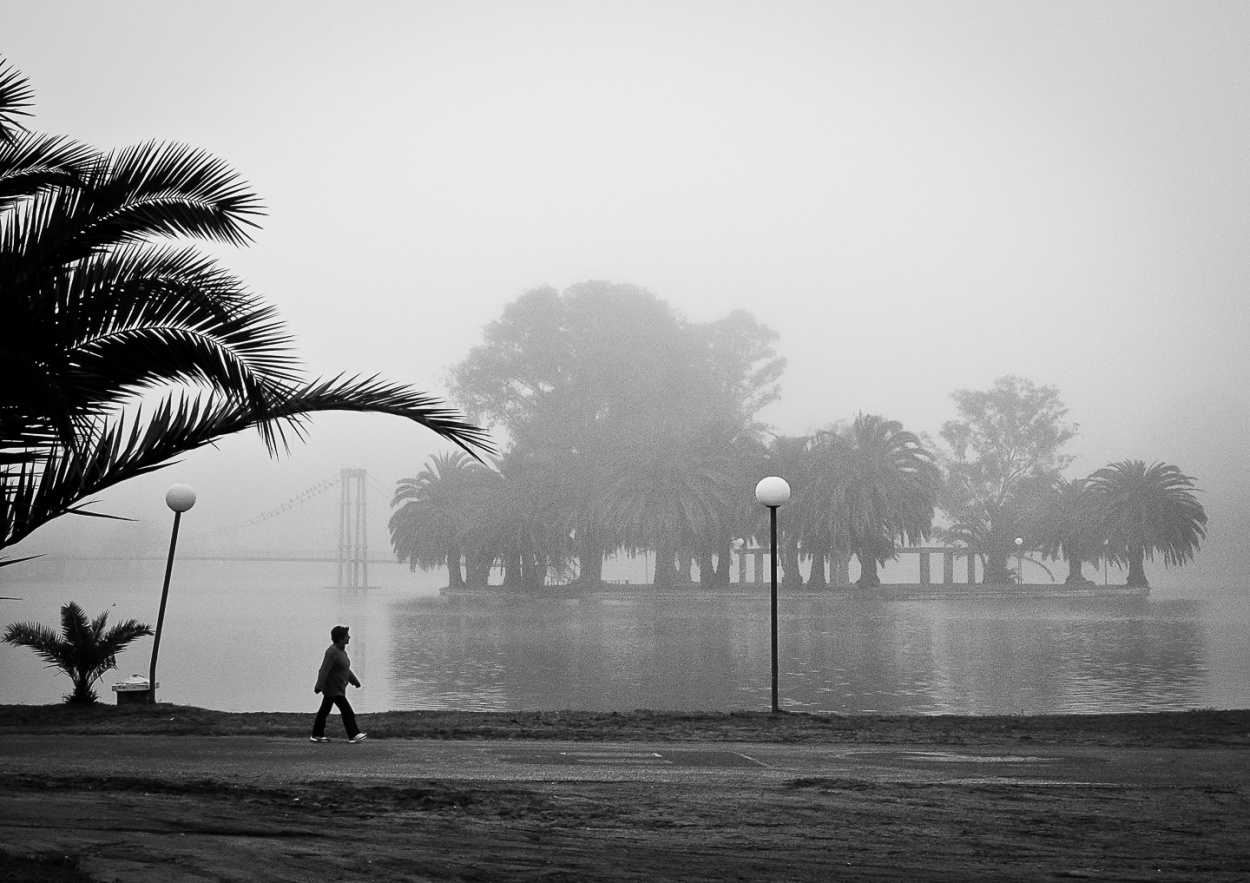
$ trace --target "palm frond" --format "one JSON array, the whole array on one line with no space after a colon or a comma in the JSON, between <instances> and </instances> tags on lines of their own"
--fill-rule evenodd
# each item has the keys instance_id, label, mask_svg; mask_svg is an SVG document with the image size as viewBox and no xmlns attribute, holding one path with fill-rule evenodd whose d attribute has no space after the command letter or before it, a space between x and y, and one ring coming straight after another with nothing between
<instances>
[{"instance_id":1,"label":"palm frond","mask_svg":"<svg viewBox=\"0 0 1250 883\"><path fill-rule=\"evenodd\" d=\"M133 419L110 424L74 451L58 446L49 451L39 470L0 473L0 544L11 545L54 517L81 510L80 500L116 484L160 468L175 457L228 435L260 425L264 420L245 402L208 393L195 397L172 394L163 400L145 420L141 409ZM287 449L287 432L301 437L309 416L322 411L343 411L390 414L420 424L456 444L476 459L478 450L494 451L487 432L463 420L434 397L372 378L337 378L317 381L287 392L271 409L267 419L277 424L276 435Z\"/></svg>"},{"instance_id":2,"label":"palm frond","mask_svg":"<svg viewBox=\"0 0 1250 883\"><path fill-rule=\"evenodd\" d=\"M97 152L88 146L65 137L31 133L18 135L5 142L0 123L0 212L23 200L49 188L79 186Z\"/></svg>"},{"instance_id":3,"label":"palm frond","mask_svg":"<svg viewBox=\"0 0 1250 883\"><path fill-rule=\"evenodd\" d=\"M259 201L229 164L203 150L186 145L151 141L105 154L87 184L92 213L101 219L91 226L86 242L114 244L157 236L208 238L234 245L246 245L251 239L248 229L258 227L255 219L264 213Z\"/></svg>"},{"instance_id":4,"label":"palm frond","mask_svg":"<svg viewBox=\"0 0 1250 883\"><path fill-rule=\"evenodd\" d=\"M33 104L34 91L26 77L14 68L6 64L0 63L0 145L14 140L25 127L19 118L29 116L28 108Z\"/></svg>"},{"instance_id":5,"label":"palm frond","mask_svg":"<svg viewBox=\"0 0 1250 883\"><path fill-rule=\"evenodd\" d=\"M59 635L50 628L41 624L32 622L21 622L8 625L2 640L3 642L32 649L41 659L53 666L59 665L62 659Z\"/></svg>"}]
</instances>

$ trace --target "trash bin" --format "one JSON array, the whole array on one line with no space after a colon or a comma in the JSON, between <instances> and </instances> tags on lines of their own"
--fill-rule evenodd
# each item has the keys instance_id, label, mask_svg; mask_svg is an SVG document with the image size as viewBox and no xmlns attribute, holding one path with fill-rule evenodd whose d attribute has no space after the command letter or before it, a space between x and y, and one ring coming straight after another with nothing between
<instances>
[{"instance_id":1,"label":"trash bin","mask_svg":"<svg viewBox=\"0 0 1250 883\"><path fill-rule=\"evenodd\" d=\"M121 682L113 684L111 688L117 695L117 704L145 704L149 702L151 692L148 678L140 675L134 675ZM159 688L159 681L156 686Z\"/></svg>"}]
</instances>

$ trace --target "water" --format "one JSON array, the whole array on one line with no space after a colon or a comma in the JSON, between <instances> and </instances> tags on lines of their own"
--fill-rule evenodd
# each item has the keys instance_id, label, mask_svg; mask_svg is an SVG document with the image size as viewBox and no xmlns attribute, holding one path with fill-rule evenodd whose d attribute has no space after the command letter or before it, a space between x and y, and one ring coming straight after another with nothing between
<instances>
[{"instance_id":1,"label":"water","mask_svg":"<svg viewBox=\"0 0 1250 883\"><path fill-rule=\"evenodd\" d=\"M314 711L318 700L311 691L331 625L352 626L351 660L366 688L350 694L357 709L584 710L762 710L771 707L769 592L633 596L624 592L582 599L439 596L429 577L391 565L371 566L370 575L383 588L363 590L325 588L337 577L333 564L217 564L179 561L171 589L158 664L161 701L234 711ZM791 710L830 713L1078 713L1250 707L1250 610L1246 593L1212 589L1201 596L1177 597L1155 590L1150 597L885 601L856 593L781 595L779 614L781 707ZM133 617L155 624L164 565L150 561L130 572L98 570L90 576L58 574L53 565L33 562L4 569L0 592L22 600L0 602L0 624L31 620L58 626L59 605L74 599L92 616L107 608L111 622ZM69 683L26 649L0 644L0 703L50 703L69 690ZM144 638L126 651L96 688L105 702L114 702L109 685L133 673L147 675L152 641Z\"/></svg>"}]
</instances>

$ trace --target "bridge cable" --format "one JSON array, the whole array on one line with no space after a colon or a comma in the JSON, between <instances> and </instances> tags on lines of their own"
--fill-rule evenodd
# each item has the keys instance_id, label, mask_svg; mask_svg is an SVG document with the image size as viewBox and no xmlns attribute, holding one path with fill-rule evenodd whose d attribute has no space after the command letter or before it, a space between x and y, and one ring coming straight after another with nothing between
<instances>
[{"instance_id":1,"label":"bridge cable","mask_svg":"<svg viewBox=\"0 0 1250 883\"><path fill-rule=\"evenodd\" d=\"M201 533L191 535L188 539L197 539L206 538L238 530L264 522L282 515L320 495L330 489L338 485L341 481L340 475L333 478L324 480L306 489L279 506L243 522Z\"/></svg>"}]
</instances>

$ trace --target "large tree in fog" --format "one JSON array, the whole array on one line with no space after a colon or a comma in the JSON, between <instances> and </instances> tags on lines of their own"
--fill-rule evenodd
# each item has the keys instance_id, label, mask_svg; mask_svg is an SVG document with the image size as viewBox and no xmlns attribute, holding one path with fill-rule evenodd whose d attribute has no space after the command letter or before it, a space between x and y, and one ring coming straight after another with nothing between
<instances>
[{"instance_id":1,"label":"large tree in fog","mask_svg":"<svg viewBox=\"0 0 1250 883\"><path fill-rule=\"evenodd\" d=\"M1182 565L1193 557L1205 537L1206 513L1195 496L1194 479L1182 473L1176 466L1157 462L1148 466L1142 460L1124 460L1098 470L1088 478L1088 491L1092 498L1113 560L1127 562L1129 568L1126 582L1128 586L1145 587L1149 586L1143 563L1160 553L1165 565Z\"/></svg>"},{"instance_id":2,"label":"large tree in fog","mask_svg":"<svg viewBox=\"0 0 1250 883\"><path fill-rule=\"evenodd\" d=\"M608 504L607 486L620 487L622 463L637 463L640 487L652 479L646 460L648 439L655 439L653 456L686 439L726 446L754 430L754 414L777 395L776 383L783 363L771 350L775 335L742 312L702 326L688 323L652 294L633 286L588 281L560 293L550 287L532 290L506 306L502 318L486 326L483 340L451 374L452 393L473 417L506 429L514 455L550 464L566 477L560 488L560 509L569 518L582 580L599 582L605 554L639 541L621 533L638 525Z\"/></svg>"},{"instance_id":3,"label":"large tree in fog","mask_svg":"<svg viewBox=\"0 0 1250 883\"><path fill-rule=\"evenodd\" d=\"M259 428L271 454L284 449L289 435L302 436L310 413L329 410L386 412L422 425L470 451L491 449L487 435L427 395L373 378L302 379L291 351L291 340L273 310L189 240L245 245L261 211L258 199L226 163L192 147L152 142L106 153L72 141L26 132L19 123L32 96L25 79L0 63L0 374L0 548L15 543L52 518L82 510L84 500L110 486L161 467L179 455L248 427Z\"/></svg>"},{"instance_id":4,"label":"large tree in fog","mask_svg":"<svg viewBox=\"0 0 1250 883\"><path fill-rule=\"evenodd\" d=\"M942 462L947 475L940 506L951 518L951 527L941 533L944 539L963 542L983 559L985 583L1012 581L1008 562L1014 551L1030 496L1051 485L1072 458L1060 453L1060 448L1076 434L1077 426L1064 421L1067 411L1054 387L1038 386L1023 378L1009 376L998 379L990 390L958 390L952 394L959 417L942 425L941 434L949 449ZM1036 538L1024 537L1026 548L1036 548Z\"/></svg>"},{"instance_id":5,"label":"large tree in fog","mask_svg":"<svg viewBox=\"0 0 1250 883\"><path fill-rule=\"evenodd\" d=\"M532 290L506 306L502 318L486 326L483 343L452 371L451 384L453 394L474 417L505 429L518 459L547 463L579 484L572 497L583 506L574 526L582 574L589 580L598 580L607 547L602 519L589 507L605 465L605 448L615 435L642 418L649 404L661 398L663 376L673 376L680 361L680 327L669 309L654 297L633 287L586 283L561 294L549 287Z\"/></svg>"}]
</instances>

